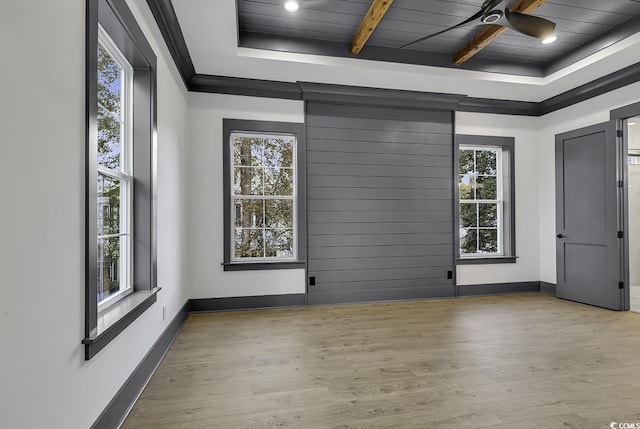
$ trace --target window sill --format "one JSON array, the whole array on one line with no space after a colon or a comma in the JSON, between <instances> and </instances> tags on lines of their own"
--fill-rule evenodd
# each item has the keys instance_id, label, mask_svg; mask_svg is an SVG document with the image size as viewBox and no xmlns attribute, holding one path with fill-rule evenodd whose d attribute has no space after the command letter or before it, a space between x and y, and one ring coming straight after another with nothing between
<instances>
[{"instance_id":1,"label":"window sill","mask_svg":"<svg viewBox=\"0 0 640 429\"><path fill-rule=\"evenodd\" d=\"M262 270L270 270L293 269L305 269L305 261L283 261L281 262L262 262L240 263L222 263L224 271L239 271Z\"/></svg>"},{"instance_id":2,"label":"window sill","mask_svg":"<svg viewBox=\"0 0 640 429\"><path fill-rule=\"evenodd\" d=\"M517 256L502 256L498 257L489 257L467 258L458 258L455 265L469 265L492 264L499 264L516 263Z\"/></svg>"},{"instance_id":3,"label":"window sill","mask_svg":"<svg viewBox=\"0 0 640 429\"><path fill-rule=\"evenodd\" d=\"M96 333L89 337L84 338L81 343L85 345L85 360L89 360L93 357L132 323L136 319L148 309L151 305L157 301L157 293L162 289L158 288L148 291L137 291L132 293L106 309L98 315L98 320Z\"/></svg>"}]
</instances>

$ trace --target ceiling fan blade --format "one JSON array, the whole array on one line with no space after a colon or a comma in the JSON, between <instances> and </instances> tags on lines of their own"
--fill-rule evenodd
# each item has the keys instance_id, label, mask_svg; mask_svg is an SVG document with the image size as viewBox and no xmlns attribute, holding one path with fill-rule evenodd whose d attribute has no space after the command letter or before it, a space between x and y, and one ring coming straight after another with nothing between
<instances>
[{"instance_id":1,"label":"ceiling fan blade","mask_svg":"<svg viewBox=\"0 0 640 429\"><path fill-rule=\"evenodd\" d=\"M466 20L461 22L460 24L457 24L452 27L450 27L445 30L439 31L436 33L430 34L412 42L410 42L405 45L400 46L400 49L416 44L440 35L450 31L464 26L473 21L474 21L482 16L482 14L478 13Z\"/></svg>"},{"instance_id":2,"label":"ceiling fan blade","mask_svg":"<svg viewBox=\"0 0 640 429\"><path fill-rule=\"evenodd\" d=\"M515 12L506 7L505 9L506 26L526 35L543 39L551 36L555 29L556 25L555 23L546 19L526 14ZM500 24L505 25L502 21Z\"/></svg>"},{"instance_id":3,"label":"ceiling fan blade","mask_svg":"<svg viewBox=\"0 0 640 429\"><path fill-rule=\"evenodd\" d=\"M429 39L447 32L465 26L482 17L505 0L485 0L482 6L480 11L464 21L454 26L441 31L421 38L413 41L404 45L400 46L400 49L404 48L409 46ZM479 25L482 22L478 22Z\"/></svg>"}]
</instances>

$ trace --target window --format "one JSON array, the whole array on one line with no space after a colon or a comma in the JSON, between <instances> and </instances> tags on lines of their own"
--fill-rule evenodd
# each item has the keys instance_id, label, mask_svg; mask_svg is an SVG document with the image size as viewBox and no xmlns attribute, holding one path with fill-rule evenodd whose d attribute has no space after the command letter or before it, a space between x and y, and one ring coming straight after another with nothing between
<instances>
[{"instance_id":1,"label":"window","mask_svg":"<svg viewBox=\"0 0 640 429\"><path fill-rule=\"evenodd\" d=\"M301 229L304 209L299 206L304 203L299 192L303 178L300 169L305 154L301 148L304 144L302 124L281 123L224 119L225 242L224 270L253 269L293 268L304 267L304 260Z\"/></svg>"},{"instance_id":2,"label":"window","mask_svg":"<svg viewBox=\"0 0 640 429\"><path fill-rule=\"evenodd\" d=\"M457 249L459 263L515 262L514 203L513 166L513 139L497 137L457 135L456 139L457 147L457 161L458 229L459 237Z\"/></svg>"},{"instance_id":3,"label":"window","mask_svg":"<svg viewBox=\"0 0 640 429\"><path fill-rule=\"evenodd\" d=\"M233 183L232 192L234 219L233 247L231 256L233 261L255 260L284 260L295 259L295 217L296 205L295 166L296 137L292 135L237 133L231 133L230 145L233 145Z\"/></svg>"},{"instance_id":4,"label":"window","mask_svg":"<svg viewBox=\"0 0 640 429\"><path fill-rule=\"evenodd\" d=\"M99 27L97 85L97 192L97 242L98 246L97 289L97 299L100 310L122 298L131 292L131 228L132 206L131 201L133 178L131 174L131 145L132 123L131 113L132 99L131 94L133 69L101 27Z\"/></svg>"},{"instance_id":5,"label":"window","mask_svg":"<svg viewBox=\"0 0 640 429\"><path fill-rule=\"evenodd\" d=\"M124 0L87 0L87 32L86 55L87 60L86 191L86 281L85 304L85 358L90 359L157 300L156 274L155 191L156 57Z\"/></svg>"},{"instance_id":6,"label":"window","mask_svg":"<svg viewBox=\"0 0 640 429\"><path fill-rule=\"evenodd\" d=\"M502 179L500 169L502 152L500 148L484 148L469 146L461 147L459 149L459 156L460 234L460 252L462 256L481 255L502 255L502 247L500 239L502 235L501 221L502 215Z\"/></svg>"}]
</instances>

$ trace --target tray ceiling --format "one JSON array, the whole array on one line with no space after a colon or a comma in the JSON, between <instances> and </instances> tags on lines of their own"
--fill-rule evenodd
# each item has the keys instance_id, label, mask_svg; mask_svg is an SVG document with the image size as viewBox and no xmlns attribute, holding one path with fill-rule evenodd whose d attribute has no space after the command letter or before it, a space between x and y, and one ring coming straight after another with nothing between
<instances>
[{"instance_id":1,"label":"tray ceiling","mask_svg":"<svg viewBox=\"0 0 640 429\"><path fill-rule=\"evenodd\" d=\"M455 25L477 12L483 0L395 0L357 58L423 65L429 65L537 76L544 76L606 47L636 32L640 24L640 0L599 1L593 0L560 0L548 1L531 14L555 21L558 40L550 45L542 45L539 39L528 37L511 30L502 35L462 66L454 66L451 59L453 54L478 32L483 26L469 27L452 31L404 49L398 49L404 44ZM288 52L345 57L355 57L348 52L351 39L371 4L371 0L299 0L300 8L295 14L285 11L282 0L237 0L239 46Z\"/></svg>"}]
</instances>

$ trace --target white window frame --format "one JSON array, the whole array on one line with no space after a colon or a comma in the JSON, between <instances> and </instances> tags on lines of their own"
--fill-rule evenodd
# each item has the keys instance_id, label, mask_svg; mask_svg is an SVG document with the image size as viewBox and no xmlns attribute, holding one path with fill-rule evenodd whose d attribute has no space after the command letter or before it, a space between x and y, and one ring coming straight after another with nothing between
<instances>
[{"instance_id":1,"label":"white window frame","mask_svg":"<svg viewBox=\"0 0 640 429\"><path fill-rule=\"evenodd\" d=\"M102 235L97 236L97 240L119 237L121 241L120 246L120 290L106 298L98 301L98 314L133 292L133 172L133 72L133 68L104 29L99 24L98 29L98 43L114 60L123 70L123 76L121 86L122 102L120 122L120 143L121 147L120 156L120 170L115 170L99 165L96 158L97 173L120 181L120 226L118 234Z\"/></svg>"},{"instance_id":2,"label":"white window frame","mask_svg":"<svg viewBox=\"0 0 640 429\"><path fill-rule=\"evenodd\" d=\"M478 208L480 204L497 204L497 243L498 247L497 252L487 253L478 252L474 253L463 253L459 250L461 259L468 259L494 257L504 256L504 226L503 217L505 201L503 195L503 180L504 178L502 168L503 162L502 158L504 149L500 146L478 145L459 145L458 152L466 150L474 150L474 177L478 178L475 153L478 151L491 151L496 153L496 200L480 199L466 199L458 198L458 206L460 207L464 204L475 204ZM473 229L479 231L482 229L496 229L487 227L484 228L479 226L479 210L476 209L476 222L477 226ZM477 234L476 251L479 247L479 234ZM460 234L460 230L465 229L461 224L458 228L458 234ZM492 176L480 175L486 177L494 177ZM459 184L459 176L457 179ZM462 175L459 172L458 176Z\"/></svg>"},{"instance_id":3,"label":"white window frame","mask_svg":"<svg viewBox=\"0 0 640 429\"><path fill-rule=\"evenodd\" d=\"M232 263L264 263L296 261L298 256L298 160L298 138L295 134L277 133L262 133L247 131L231 131L227 144L229 145L230 185L228 190L231 203L229 216L230 228L230 253L229 258ZM293 187L292 196L240 195L234 193L234 160L234 137L249 137L263 139L269 138L274 139L293 139L292 167ZM293 200L292 225L293 231L292 254L290 257L251 257L237 258L235 255L235 199L276 200ZM263 204L263 225L262 229L264 238L264 231L267 229L264 223L266 218L266 204ZM263 239L263 247L267 241Z\"/></svg>"}]
</instances>

